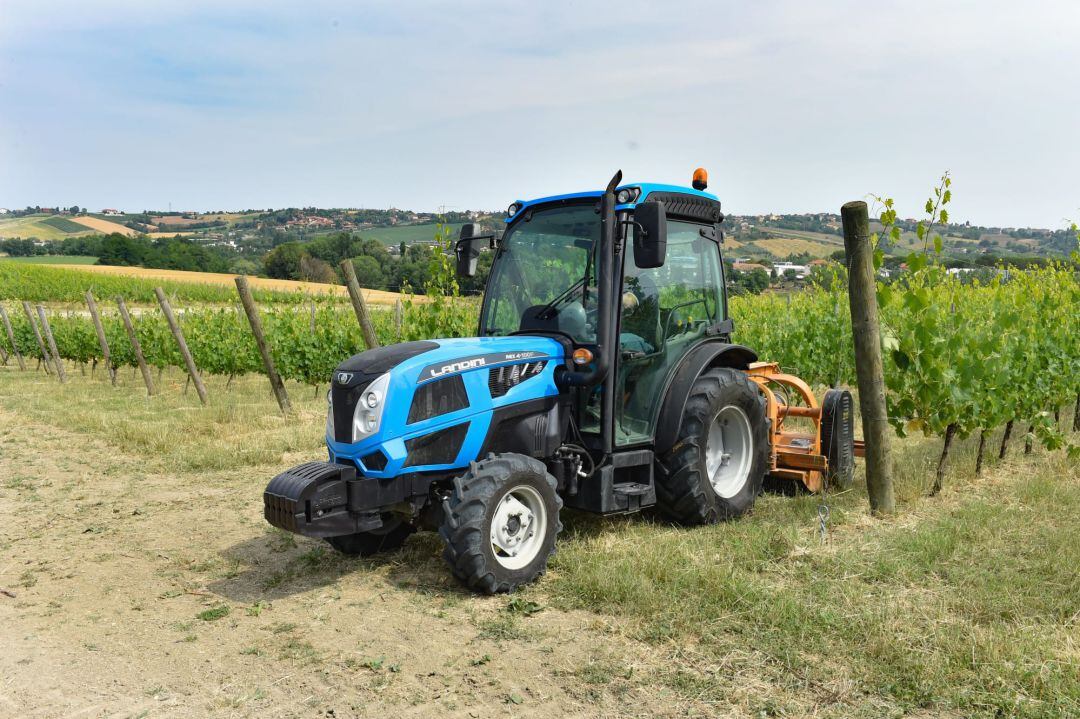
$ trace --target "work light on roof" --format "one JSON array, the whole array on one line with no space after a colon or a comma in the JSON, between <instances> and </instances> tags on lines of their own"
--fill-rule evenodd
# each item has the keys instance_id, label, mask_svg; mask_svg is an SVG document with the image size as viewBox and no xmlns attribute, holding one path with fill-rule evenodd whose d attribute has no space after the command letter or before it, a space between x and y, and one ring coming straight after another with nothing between
<instances>
[{"instance_id":1,"label":"work light on roof","mask_svg":"<svg viewBox=\"0 0 1080 719\"><path fill-rule=\"evenodd\" d=\"M512 203L507 209L507 213L508 217L512 217L520 210L520 206L516 203Z\"/></svg>"}]
</instances>

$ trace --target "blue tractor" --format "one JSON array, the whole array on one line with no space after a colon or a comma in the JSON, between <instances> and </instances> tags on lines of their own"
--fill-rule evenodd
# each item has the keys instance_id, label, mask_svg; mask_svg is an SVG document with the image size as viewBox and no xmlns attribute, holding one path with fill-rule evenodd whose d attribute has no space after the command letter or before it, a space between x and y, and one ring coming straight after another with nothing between
<instances>
[{"instance_id":1,"label":"blue tractor","mask_svg":"<svg viewBox=\"0 0 1080 719\"><path fill-rule=\"evenodd\" d=\"M458 273L470 277L483 250L495 252L475 337L408 342L365 351L342 362L332 377L326 425L328 461L302 464L274 477L264 492L265 517L274 527L325 540L342 553L364 556L399 548L418 528L440 532L452 573L469 587L487 593L511 591L543 574L561 528L560 513L564 507L609 515L653 508L681 524L706 524L746 514L767 480L795 480L814 490L827 478L850 481L854 454L851 394L831 391L819 407L808 387L731 340L722 256L721 205L698 170L692 188L644 183L621 184L621 171L603 189L512 203L503 233L482 234L478 225L464 225L456 248ZM789 416L812 422L808 433L784 425Z\"/></svg>"}]
</instances>

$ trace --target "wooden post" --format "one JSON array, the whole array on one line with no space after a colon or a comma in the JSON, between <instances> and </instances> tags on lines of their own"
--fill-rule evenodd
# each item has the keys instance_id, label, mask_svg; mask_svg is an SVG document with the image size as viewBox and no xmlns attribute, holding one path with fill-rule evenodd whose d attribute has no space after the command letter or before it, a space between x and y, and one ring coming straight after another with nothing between
<instances>
[{"instance_id":1,"label":"wooden post","mask_svg":"<svg viewBox=\"0 0 1080 719\"><path fill-rule=\"evenodd\" d=\"M309 299L310 319L310 330L313 336L317 332L316 315L316 306L313 298Z\"/></svg>"},{"instance_id":2,"label":"wooden post","mask_svg":"<svg viewBox=\"0 0 1080 719\"><path fill-rule=\"evenodd\" d=\"M29 322L38 345L39 350L46 374L51 374L49 354L31 309L29 302L23 300L22 306Z\"/></svg>"},{"instance_id":3,"label":"wooden post","mask_svg":"<svg viewBox=\"0 0 1080 719\"><path fill-rule=\"evenodd\" d=\"M1074 432L1080 432L1080 392L1078 392L1076 399L1076 405L1075 403L1073 424L1072 428ZM10 332L10 326L8 331ZM2 311L1 307L0 311Z\"/></svg>"},{"instance_id":4,"label":"wooden post","mask_svg":"<svg viewBox=\"0 0 1080 719\"><path fill-rule=\"evenodd\" d=\"M25 362L17 343L10 320L3 305L0 305L0 317L3 320L8 338L21 370L26 371L26 366Z\"/></svg>"},{"instance_id":5,"label":"wooden post","mask_svg":"<svg viewBox=\"0 0 1080 719\"><path fill-rule=\"evenodd\" d=\"M356 315L362 331L363 337L368 349L374 349L380 346L368 314L365 301L357 280L354 267L351 260L345 259L340 264L345 276L350 298Z\"/></svg>"},{"instance_id":6,"label":"wooden post","mask_svg":"<svg viewBox=\"0 0 1080 719\"><path fill-rule=\"evenodd\" d=\"M402 300L399 298L395 301L393 318L395 330L395 339L399 342L401 342L404 310Z\"/></svg>"},{"instance_id":7,"label":"wooden post","mask_svg":"<svg viewBox=\"0 0 1080 719\"><path fill-rule=\"evenodd\" d=\"M855 201L844 204L841 209L849 277L849 297L860 405L866 449L866 472L868 493L872 513L879 514L891 513L895 508L889 426L887 416L879 324L873 261L873 249L870 244L868 208L865 202Z\"/></svg>"},{"instance_id":8,"label":"wooden post","mask_svg":"<svg viewBox=\"0 0 1080 719\"><path fill-rule=\"evenodd\" d=\"M280 376L275 369L269 347L266 341L258 311L245 275L235 277L235 283L250 325L272 389L282 412L287 413L292 409L286 390Z\"/></svg>"},{"instance_id":9,"label":"wooden post","mask_svg":"<svg viewBox=\"0 0 1080 719\"><path fill-rule=\"evenodd\" d=\"M122 320L132 345L134 354L136 358L139 370L140 370L149 396L154 395L154 388L151 375L144 356L134 327L129 313L124 300L122 296L117 296L116 299Z\"/></svg>"},{"instance_id":10,"label":"wooden post","mask_svg":"<svg viewBox=\"0 0 1080 719\"><path fill-rule=\"evenodd\" d=\"M63 384L66 380L66 373L64 368L62 359L59 354L57 346L45 313L43 305L37 304L37 311L41 325L51 353L54 365L59 381Z\"/></svg>"},{"instance_id":11,"label":"wooden post","mask_svg":"<svg viewBox=\"0 0 1080 719\"><path fill-rule=\"evenodd\" d=\"M116 368L113 367L111 360L111 355L108 343L92 292L88 291L84 294L92 318L99 344L103 354L103 359L111 380L112 385L115 386L116 382Z\"/></svg>"},{"instance_id":12,"label":"wooden post","mask_svg":"<svg viewBox=\"0 0 1080 719\"><path fill-rule=\"evenodd\" d=\"M0 364L6 365L8 361L9 357L5 347L0 346Z\"/></svg>"},{"instance_id":13,"label":"wooden post","mask_svg":"<svg viewBox=\"0 0 1080 719\"><path fill-rule=\"evenodd\" d=\"M202 404L207 405L207 395L205 387L199 375L198 370L184 338L182 331L172 311L167 298L162 288L158 287L154 291L174 337L176 340L188 371L189 376L196 389Z\"/></svg>"}]
</instances>

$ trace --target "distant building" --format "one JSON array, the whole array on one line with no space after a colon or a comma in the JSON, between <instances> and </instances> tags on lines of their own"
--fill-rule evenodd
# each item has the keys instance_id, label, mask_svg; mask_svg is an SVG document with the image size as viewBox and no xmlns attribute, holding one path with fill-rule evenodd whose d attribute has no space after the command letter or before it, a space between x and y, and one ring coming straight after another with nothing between
<instances>
[{"instance_id":1,"label":"distant building","mask_svg":"<svg viewBox=\"0 0 1080 719\"><path fill-rule=\"evenodd\" d=\"M778 277L782 277L789 271L794 271L797 279L805 279L809 272L807 265L797 265L792 263L782 262L774 263L774 269Z\"/></svg>"},{"instance_id":2,"label":"distant building","mask_svg":"<svg viewBox=\"0 0 1080 719\"><path fill-rule=\"evenodd\" d=\"M10 214L9 213L9 209L5 208L0 208L0 215Z\"/></svg>"},{"instance_id":3,"label":"distant building","mask_svg":"<svg viewBox=\"0 0 1080 719\"><path fill-rule=\"evenodd\" d=\"M112 208L106 208L101 211L101 215L118 216L125 214L120 210Z\"/></svg>"}]
</instances>

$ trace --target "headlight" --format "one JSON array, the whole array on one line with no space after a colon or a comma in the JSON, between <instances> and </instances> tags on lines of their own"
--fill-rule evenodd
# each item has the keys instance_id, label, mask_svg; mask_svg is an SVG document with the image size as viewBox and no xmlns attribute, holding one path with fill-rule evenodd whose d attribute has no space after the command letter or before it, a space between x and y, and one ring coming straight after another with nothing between
<instances>
[{"instance_id":1,"label":"headlight","mask_svg":"<svg viewBox=\"0 0 1080 719\"><path fill-rule=\"evenodd\" d=\"M518 204L515 203L510 205L507 209L507 213L508 217L512 217L518 212L520 208Z\"/></svg>"},{"instance_id":2,"label":"headlight","mask_svg":"<svg viewBox=\"0 0 1080 719\"><path fill-rule=\"evenodd\" d=\"M626 204L632 202L637 199L639 192L639 188L627 188L619 191L616 196L616 200L617 204Z\"/></svg>"},{"instance_id":3,"label":"headlight","mask_svg":"<svg viewBox=\"0 0 1080 719\"><path fill-rule=\"evenodd\" d=\"M391 374L387 373L380 376L369 385L362 398L357 404L354 412L352 438L354 443L366 438L376 433L380 428L382 412L385 406L381 399L386 393Z\"/></svg>"}]
</instances>

